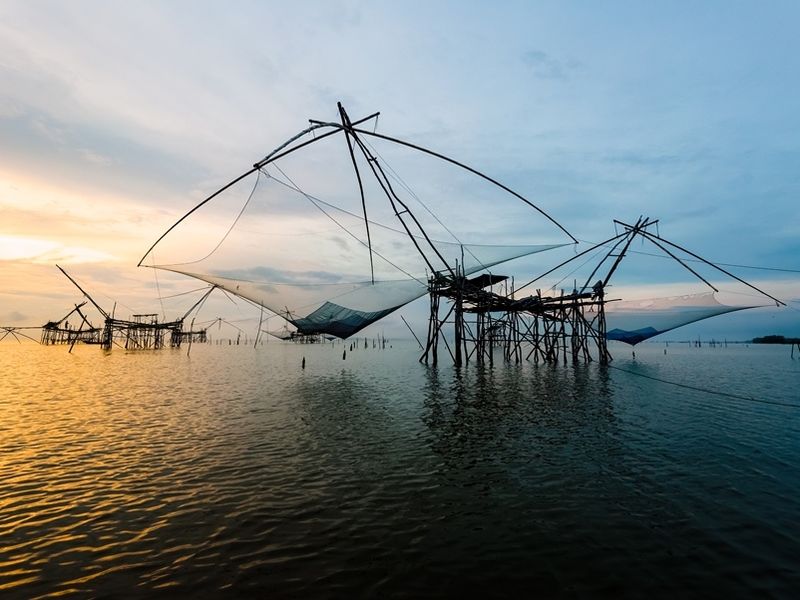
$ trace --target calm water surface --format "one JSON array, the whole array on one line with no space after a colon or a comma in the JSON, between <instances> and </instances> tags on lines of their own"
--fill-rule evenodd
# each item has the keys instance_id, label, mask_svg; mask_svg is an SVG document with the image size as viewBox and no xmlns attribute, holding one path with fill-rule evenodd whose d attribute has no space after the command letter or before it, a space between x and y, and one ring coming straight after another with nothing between
<instances>
[{"instance_id":1,"label":"calm water surface","mask_svg":"<svg viewBox=\"0 0 800 600\"><path fill-rule=\"evenodd\" d=\"M96 347L44 347L0 343L0 596L27 598L68 595L117 598L151 596L315 598L351 597L447 597L470 593L483 597L800 597L800 360L791 360L788 347L695 348L642 344L634 361L626 347L616 346L614 368L531 365L429 369L417 363L417 348L399 342L387 350L357 349L342 360L342 345L302 346L269 343L260 347L196 345L190 350L105 354ZM781 403L795 403L798 408L739 400L658 382L654 378Z\"/></svg>"}]
</instances>

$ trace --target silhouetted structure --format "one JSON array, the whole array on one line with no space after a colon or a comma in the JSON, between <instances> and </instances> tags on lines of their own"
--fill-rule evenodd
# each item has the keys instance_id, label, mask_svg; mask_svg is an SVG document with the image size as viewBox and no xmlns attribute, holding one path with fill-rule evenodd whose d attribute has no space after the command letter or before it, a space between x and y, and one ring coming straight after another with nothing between
<instances>
[{"instance_id":1,"label":"silhouetted structure","mask_svg":"<svg viewBox=\"0 0 800 600\"><path fill-rule=\"evenodd\" d=\"M493 361L495 348L502 348L504 360L517 363L526 360L541 362L591 361L595 358L603 363L611 359L606 344L603 288L601 282L589 292L577 292L551 297L542 295L539 289L535 295L515 300L513 288L504 294L492 291L493 286L507 282L507 277L486 274L469 278L457 271L456 275L437 273L429 281L430 309L427 343L420 360L435 366L438 362L438 352L440 341L447 350L456 366L473 359L480 363ZM452 325L452 348L445 333L445 324ZM451 306L444 312L442 308L442 299L448 300Z\"/></svg>"},{"instance_id":2,"label":"silhouetted structure","mask_svg":"<svg viewBox=\"0 0 800 600\"><path fill-rule=\"evenodd\" d=\"M449 272L438 271L429 279L430 311L427 341L421 361L437 365L439 342L443 343L457 367L473 358L480 362L493 360L493 349L502 346L504 359L518 363L524 359L536 362L573 362L598 360L605 364L612 359L607 347L607 339L618 340L633 345L678 326L717 314L750 307L726 307L719 304L704 306L682 306L678 303L660 313L661 327L617 328L607 332L605 291L634 239L638 237L650 242L714 290L719 291L676 253L681 252L729 276L781 305L781 301L697 255L649 231L658 221L640 217L633 225L614 220L622 232L576 255L515 290L513 285L503 293L491 291L495 285L507 282L508 277L489 274L468 278L458 266ZM519 291L586 254L604 246L611 248L594 268L582 287L556 296L544 296L539 289L535 295L519 298ZM452 348L444 332L445 324L452 325ZM603 277L595 280L605 263L614 259ZM450 307L441 317L443 298L450 302Z\"/></svg>"},{"instance_id":3,"label":"silhouetted structure","mask_svg":"<svg viewBox=\"0 0 800 600\"><path fill-rule=\"evenodd\" d=\"M81 309L87 302L85 301L76 305L73 309L58 321L50 321L41 327L41 334L40 343L44 345L70 344L71 346L78 342L92 344L100 343L102 329L93 326ZM77 314L80 319L78 328L71 326L68 320L73 314Z\"/></svg>"},{"instance_id":4,"label":"silhouetted structure","mask_svg":"<svg viewBox=\"0 0 800 600\"><path fill-rule=\"evenodd\" d=\"M80 341L87 343L99 343L104 350L111 350L115 342L128 350L155 350L163 348L168 341L170 347L180 347L183 341L206 342L206 330L192 331L183 331L184 321L192 311L202 304L214 289L213 285L179 320L159 322L157 313L139 314L133 315L131 320L119 319L106 311L60 266L56 265L63 274L73 283L104 318L104 325L103 329L93 328L80 309L86 302L79 305L59 322L51 322L43 327L43 340L60 340L47 343L73 343ZM67 324L60 326L75 311L82 317L81 327L86 323L90 329L82 330L71 330Z\"/></svg>"}]
</instances>

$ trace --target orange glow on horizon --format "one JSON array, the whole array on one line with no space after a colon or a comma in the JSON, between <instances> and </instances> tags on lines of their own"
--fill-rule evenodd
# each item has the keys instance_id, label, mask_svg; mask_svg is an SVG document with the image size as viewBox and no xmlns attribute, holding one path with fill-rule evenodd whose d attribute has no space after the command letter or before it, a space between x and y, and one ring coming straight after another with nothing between
<instances>
[{"instance_id":1,"label":"orange glow on horizon","mask_svg":"<svg viewBox=\"0 0 800 600\"><path fill-rule=\"evenodd\" d=\"M32 262L38 264L50 264L60 262L69 263L106 262L118 260L113 256L104 252L77 246L66 246L56 241L22 236L4 235L0 234L0 261L17 261Z\"/></svg>"}]
</instances>

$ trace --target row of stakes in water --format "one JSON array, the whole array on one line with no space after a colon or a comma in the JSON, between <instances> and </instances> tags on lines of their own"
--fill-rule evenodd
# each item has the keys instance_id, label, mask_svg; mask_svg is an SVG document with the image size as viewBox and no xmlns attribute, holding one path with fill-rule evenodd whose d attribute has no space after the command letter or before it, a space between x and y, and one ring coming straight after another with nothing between
<instances>
[{"instance_id":1,"label":"row of stakes in water","mask_svg":"<svg viewBox=\"0 0 800 600\"><path fill-rule=\"evenodd\" d=\"M383 337L377 340L373 339L372 342L372 348L375 349L377 348L382 349L386 349L386 339ZM351 342L349 348L351 352L358 349L359 343L357 342ZM369 339L364 337L364 348L367 349L369 348ZM305 356L303 356L301 364L301 368L305 370L306 361ZM346 360L347 354L347 348L345 347L342 354L342 360ZM389 347L391 348L391 344Z\"/></svg>"}]
</instances>

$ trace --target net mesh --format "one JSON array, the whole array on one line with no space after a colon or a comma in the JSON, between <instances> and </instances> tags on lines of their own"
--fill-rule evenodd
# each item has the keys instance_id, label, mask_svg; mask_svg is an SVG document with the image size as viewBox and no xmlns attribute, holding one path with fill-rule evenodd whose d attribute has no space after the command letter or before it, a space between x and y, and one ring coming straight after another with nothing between
<instances>
[{"instance_id":1,"label":"net mesh","mask_svg":"<svg viewBox=\"0 0 800 600\"><path fill-rule=\"evenodd\" d=\"M642 300L631 300L606 303L606 316L607 338L634 345L660 334L688 324L722 314L755 307L756 306L730 306L719 303L713 292Z\"/></svg>"},{"instance_id":2,"label":"net mesh","mask_svg":"<svg viewBox=\"0 0 800 600\"><path fill-rule=\"evenodd\" d=\"M382 183L371 175L370 161L359 161L360 183L342 134L320 142L258 170L235 183L179 223L152 251L145 264L194 277L215 285L280 315L304 334L328 334L346 338L426 293L430 272L457 268L467 275L490 268L503 262L554 248L565 244L488 244L479 242L494 238L498 211L502 211L504 201L515 214L519 203L501 190L492 196L486 186L447 183L439 173L426 168L422 173L443 185L427 187L422 194L393 174ZM393 203L386 195L387 184L398 200ZM529 209L528 224L541 220ZM384 165L389 149L382 150L380 161Z\"/></svg>"}]
</instances>

